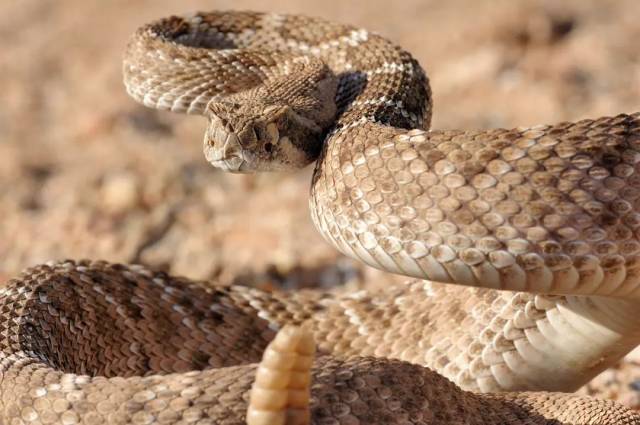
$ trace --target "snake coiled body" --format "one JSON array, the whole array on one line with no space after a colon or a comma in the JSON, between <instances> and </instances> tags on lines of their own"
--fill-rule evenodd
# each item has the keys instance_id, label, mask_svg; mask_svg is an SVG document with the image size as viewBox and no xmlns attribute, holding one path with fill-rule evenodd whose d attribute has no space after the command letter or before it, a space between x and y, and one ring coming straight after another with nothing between
<instances>
[{"instance_id":1,"label":"snake coiled body","mask_svg":"<svg viewBox=\"0 0 640 425\"><path fill-rule=\"evenodd\" d=\"M330 90L335 107L319 104L323 118L335 114L335 121L311 126L313 137L322 136L321 146L300 146L297 139L276 133L266 154L299 150L302 155L288 155L278 167L317 155L310 202L313 221L326 239L342 252L380 269L421 279L377 293L364 292L340 297L312 292L282 294L237 287L213 288L140 268L89 262L65 262L34 267L3 290L1 301L2 409L6 420L39 421L241 423L316 423L639 424L640 416L614 404L558 393L513 391L572 391L640 343L640 237L640 213L640 113L522 129L478 131L428 131L432 104L426 75L412 55L380 36L361 29L300 16L237 12L216 12L160 20L137 30L126 49L124 70L127 92L149 107L206 115L222 124L216 104L264 86L262 94L301 103L296 93ZM208 160L240 172L253 157L233 130L233 121L209 132L234 154L226 159L204 138ZM311 121L316 103L303 103L308 113L299 122ZM319 89L305 87L309 75L323 83Z\"/></svg>"}]
</instances>

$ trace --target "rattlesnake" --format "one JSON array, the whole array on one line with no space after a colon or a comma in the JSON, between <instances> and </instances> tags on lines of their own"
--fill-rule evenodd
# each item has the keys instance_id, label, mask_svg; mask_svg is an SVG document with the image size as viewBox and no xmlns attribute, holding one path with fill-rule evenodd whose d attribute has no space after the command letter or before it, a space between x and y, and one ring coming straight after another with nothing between
<instances>
[{"instance_id":1,"label":"rattlesnake","mask_svg":"<svg viewBox=\"0 0 640 425\"><path fill-rule=\"evenodd\" d=\"M411 55L378 35L363 30L305 17L247 12L215 12L160 20L137 30L126 49L124 69L126 90L137 100L153 107L208 116L204 155L216 166L236 172L298 168L316 160L311 192L312 219L326 239L344 253L378 268L422 279L374 293L360 292L339 297L310 291L286 294L239 287L213 287L134 266L66 261L34 267L2 289L0 348L2 418L8 422L130 422L231 423L408 424L640 424L640 415L613 403L559 393L508 391L525 390L572 391L640 343L638 258L640 218L634 204L640 201L640 114L522 129L479 131L427 131L432 107L426 75Z\"/></svg>"}]
</instances>

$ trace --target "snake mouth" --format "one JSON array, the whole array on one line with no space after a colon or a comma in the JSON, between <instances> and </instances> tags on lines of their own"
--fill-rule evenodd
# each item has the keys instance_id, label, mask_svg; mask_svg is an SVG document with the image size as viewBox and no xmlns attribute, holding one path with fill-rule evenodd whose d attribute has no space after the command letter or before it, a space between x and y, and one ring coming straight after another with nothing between
<instances>
[{"instance_id":1,"label":"snake mouth","mask_svg":"<svg viewBox=\"0 0 640 425\"><path fill-rule=\"evenodd\" d=\"M216 168L220 169L227 172L239 174L246 174L252 172L247 167L247 162L242 158L236 157L217 160L209 160L210 164Z\"/></svg>"}]
</instances>

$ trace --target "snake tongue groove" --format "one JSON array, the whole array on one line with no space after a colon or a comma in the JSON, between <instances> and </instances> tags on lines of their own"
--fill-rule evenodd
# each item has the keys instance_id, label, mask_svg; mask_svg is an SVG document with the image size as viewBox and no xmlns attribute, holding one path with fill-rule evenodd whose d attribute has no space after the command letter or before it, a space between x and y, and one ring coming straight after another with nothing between
<instances>
[{"instance_id":1,"label":"snake tongue groove","mask_svg":"<svg viewBox=\"0 0 640 425\"><path fill-rule=\"evenodd\" d=\"M528 128L478 131L428 130L433 104L426 74L410 54L378 34L305 16L238 12L212 12L158 20L139 29L127 44L123 68L126 91L145 106L207 116L209 123L204 142L205 157L216 166L232 172L267 171L301 167L315 160L310 203L313 221L326 240L347 255L384 270L418 279L380 291L337 296L312 291L285 293L199 283L134 266L87 261L63 261L30 268L0 291L1 423L57 423L374 424L640 424L639 414L613 402L567 394L622 357L640 342L638 214L634 207L640 196L640 113Z\"/></svg>"}]
</instances>

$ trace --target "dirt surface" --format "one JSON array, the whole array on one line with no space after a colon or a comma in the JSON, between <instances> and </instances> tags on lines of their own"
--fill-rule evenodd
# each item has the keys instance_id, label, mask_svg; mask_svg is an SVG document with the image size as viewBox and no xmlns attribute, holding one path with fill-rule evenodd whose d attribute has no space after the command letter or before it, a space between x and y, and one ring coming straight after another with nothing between
<instances>
[{"instance_id":1,"label":"dirt surface","mask_svg":"<svg viewBox=\"0 0 640 425\"><path fill-rule=\"evenodd\" d=\"M121 80L121 55L128 36L141 24L164 15L216 8L254 9L309 14L360 26L386 35L413 52L430 75L435 101L434 127L462 129L523 126L636 111L640 97L640 56L638 52L640 4L637 0L512 1L504 0L402 1L392 7L388 1L347 2L334 0L310 3L291 0L270 1L154 1L10 0L0 3L0 38L4 41L0 58L0 218L0 282L18 274L21 269L50 259L87 258L139 263L189 277L255 285L265 288L314 286L355 288L400 279L372 270L340 256L316 234L307 211L310 169L287 175L233 176L216 171L207 164L200 149L205 119L147 110L126 96ZM640 351L614 369L605 372L582 392L615 399L640 409Z\"/></svg>"}]
</instances>

